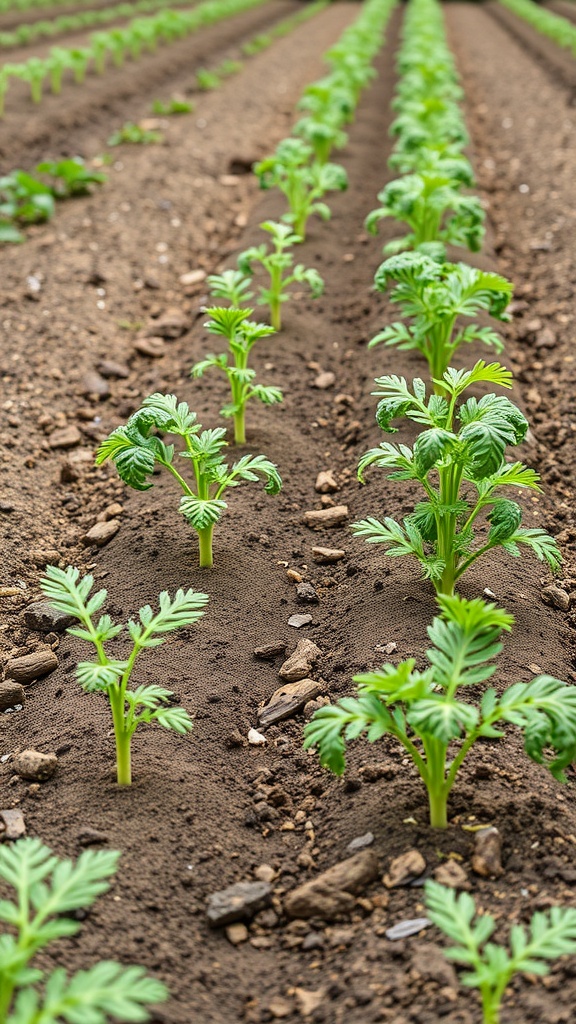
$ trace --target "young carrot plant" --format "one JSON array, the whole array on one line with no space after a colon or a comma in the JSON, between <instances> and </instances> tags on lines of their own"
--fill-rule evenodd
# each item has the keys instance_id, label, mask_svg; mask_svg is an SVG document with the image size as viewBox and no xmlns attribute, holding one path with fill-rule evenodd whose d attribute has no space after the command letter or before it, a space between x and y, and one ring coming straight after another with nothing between
<instances>
[{"instance_id":1,"label":"young carrot plant","mask_svg":"<svg viewBox=\"0 0 576 1024\"><path fill-rule=\"evenodd\" d=\"M152 111L155 115L164 116L187 114L193 111L194 105L188 101L174 97L166 102L159 100L152 101Z\"/></svg>"},{"instance_id":2,"label":"young carrot plant","mask_svg":"<svg viewBox=\"0 0 576 1024\"><path fill-rule=\"evenodd\" d=\"M178 403L175 396L156 393L144 400L142 407L128 421L126 425L118 428L100 445L96 462L100 464L112 458L123 481L137 490L147 490L153 485L148 479L158 465L167 469L174 477L183 491L179 509L198 534L201 568L213 565L213 529L228 505L222 497L228 489L236 487L243 481L257 481L260 476L264 479L266 493L273 495L280 491L282 483L276 466L262 455L245 455L231 466L225 463L222 451L227 445L223 428L202 431L195 415L186 403ZM174 466L175 445L166 445L153 430L176 435L183 440L186 449L178 454L191 462L195 486L190 485Z\"/></svg>"},{"instance_id":3,"label":"young carrot plant","mask_svg":"<svg viewBox=\"0 0 576 1024\"><path fill-rule=\"evenodd\" d=\"M423 246L434 245L440 259L445 258L445 245L464 246L476 253L481 248L484 232L484 211L478 197L461 194L462 180L454 177L452 167L447 167L448 161L444 161L444 169L439 166L429 172L422 170L390 182L378 196L381 206L370 214L366 220L366 229L375 235L380 219L391 217L408 225L411 231L402 238L393 240L384 246L384 252L394 253L406 249L418 249ZM458 161L456 168L461 166Z\"/></svg>"},{"instance_id":4,"label":"young carrot plant","mask_svg":"<svg viewBox=\"0 0 576 1024\"><path fill-rule=\"evenodd\" d=\"M210 368L218 368L227 375L231 391L231 402L221 409L221 415L233 418L235 443L244 444L246 439L245 416L247 403L255 398L267 405L279 403L283 398L282 392L279 388L255 383L256 372L248 366L249 355L255 343L260 339L275 333L272 327L250 321L251 309L211 307L204 311L212 318L203 326L211 333L226 337L234 365L228 365L228 354L213 355L209 354L192 368L191 375L196 378L201 377Z\"/></svg>"},{"instance_id":5,"label":"young carrot plant","mask_svg":"<svg viewBox=\"0 0 576 1024\"><path fill-rule=\"evenodd\" d=\"M576 954L576 908L554 906L548 911L534 913L527 927L515 924L510 930L508 946L497 945L490 940L497 926L496 918L486 913L479 914L472 896L465 892L460 894L430 879L425 882L426 905L428 916L446 936L456 943L445 951L446 957L467 969L461 980L467 987L479 990L482 1006L483 1024L500 1024L502 1003L507 987L518 974L544 977L550 972L547 962L565 956Z\"/></svg>"},{"instance_id":6,"label":"young carrot plant","mask_svg":"<svg viewBox=\"0 0 576 1024\"><path fill-rule=\"evenodd\" d=\"M270 288L260 288L260 304L269 306L271 323L276 332L281 329L282 318L281 305L290 298L289 286L294 283L307 283L314 299L323 293L324 283L317 270L306 267L301 263L294 265L294 256L289 250L301 241L301 237L293 232L290 226L278 222L266 221L259 226L271 235L273 249L270 251L266 243L247 249L238 256L238 263L241 273L250 278L254 272L253 263L259 263L270 278Z\"/></svg>"},{"instance_id":7,"label":"young carrot plant","mask_svg":"<svg viewBox=\"0 0 576 1024\"><path fill-rule=\"evenodd\" d=\"M53 194L59 199L74 196L85 195L90 193L92 185L104 183L107 179L104 173L87 168L82 158L76 157L53 162L49 161L40 163L36 168L38 172L48 174L57 179L52 188Z\"/></svg>"},{"instance_id":8,"label":"young carrot plant","mask_svg":"<svg viewBox=\"0 0 576 1024\"><path fill-rule=\"evenodd\" d=\"M505 348L499 334L491 328L472 324L461 329L458 325L459 318L471 318L483 310L502 323L509 320L506 310L512 296L513 285L500 275L485 272L464 264L440 263L421 253L404 253L388 258L378 269L375 276L375 288L384 293L393 282L391 301L400 306L403 315L410 323L396 322L389 325L369 342L369 348L382 342L405 350L416 349L427 359L431 376L441 394L443 387L441 381L456 351L464 344L478 340L500 352Z\"/></svg>"},{"instance_id":9,"label":"young carrot plant","mask_svg":"<svg viewBox=\"0 0 576 1024\"><path fill-rule=\"evenodd\" d=\"M348 183L346 172L340 165L313 160L313 148L298 138L287 138L281 141L273 155L255 165L254 170L263 189L277 187L286 197L289 207L289 212L283 215L282 220L291 225L295 234L305 239L308 218L315 213L324 220L330 219L332 213L326 203L320 201L327 191L346 190Z\"/></svg>"},{"instance_id":10,"label":"young carrot plant","mask_svg":"<svg viewBox=\"0 0 576 1024\"><path fill-rule=\"evenodd\" d=\"M141 685L134 690L127 688L141 651L159 646L164 642L163 634L194 624L202 615L209 596L202 593L179 590L172 600L166 591L159 595L159 610L155 613L149 605L139 609L139 622L130 619L127 624L115 624L109 615L104 613L95 624L92 617L104 606L108 592L103 589L90 596L95 579L89 575L81 579L78 569L70 567L65 571L50 565L40 585L54 608L78 620L81 626L68 629L69 634L95 645L96 660L77 664L76 674L82 688L89 693L100 691L107 695L111 707L116 746L118 785L131 785L131 744L133 735L139 725L153 722L184 735L192 729L192 720L184 709L167 705L173 693L158 684ZM133 646L127 657L120 659L108 655L105 644L117 637L127 629Z\"/></svg>"},{"instance_id":11,"label":"young carrot plant","mask_svg":"<svg viewBox=\"0 0 576 1024\"><path fill-rule=\"evenodd\" d=\"M112 134L107 141L108 146L114 147L126 143L147 145L161 142L163 137L160 131L149 129L145 129L134 123L126 123L123 127Z\"/></svg>"},{"instance_id":12,"label":"young carrot plant","mask_svg":"<svg viewBox=\"0 0 576 1024\"><path fill-rule=\"evenodd\" d=\"M489 393L478 399L470 397L457 408L458 400L472 384L484 382L510 388L513 375L497 363L478 361L472 370L448 369L440 381L444 394L427 396L425 382L415 378L410 389L404 377L386 376L377 379L379 402L376 421L388 433L397 432L391 421L401 416L423 427L412 448L384 442L361 458L357 475L363 483L365 470L372 464L391 471L389 479L419 481L426 496L401 523L387 516L382 522L373 517L353 524L354 533L369 542L386 545L388 555L415 558L420 564L424 577L431 580L438 594L453 595L455 584L471 566L489 550L499 548L518 558L521 544L529 547L541 561L546 561L554 572L562 560L555 540L541 528L521 528L522 509L514 500L500 496L502 488L512 486L540 491L538 473L519 462L506 462L506 448L523 442L529 425L519 409L505 397ZM488 532L480 536L481 515L487 520Z\"/></svg>"},{"instance_id":13,"label":"young carrot plant","mask_svg":"<svg viewBox=\"0 0 576 1024\"><path fill-rule=\"evenodd\" d=\"M513 616L479 599L467 600L457 595L439 597L440 614L427 629L433 646L427 652L429 667L423 671L417 670L414 658L354 677L359 696L344 698L317 711L305 729L305 748L318 746L321 763L340 776L345 769L346 744L366 732L369 743L387 735L396 739L410 757L428 792L431 827L446 828L448 798L466 757L479 739L503 737L499 723L508 722L522 729L527 756L540 764L546 764L556 779L563 780L563 770L576 757L576 688L544 674L527 683L514 683L499 697L494 688L487 689L478 705L465 700L461 691L484 682L495 673L494 660L502 650L501 634L512 627ZM448 759L451 744L458 746Z\"/></svg>"},{"instance_id":14,"label":"young carrot plant","mask_svg":"<svg viewBox=\"0 0 576 1024\"><path fill-rule=\"evenodd\" d=\"M214 298L229 300L232 307L240 308L250 301L253 296L251 289L251 277L247 277L240 270L226 269L221 274L208 276L207 283Z\"/></svg>"},{"instance_id":15,"label":"young carrot plant","mask_svg":"<svg viewBox=\"0 0 576 1024\"><path fill-rule=\"evenodd\" d=\"M92 1024L103 1024L110 1018L125 1022L147 1021L150 1016L147 1007L165 1001L169 994L163 983L147 975L142 967L125 966L113 961L102 961L69 977L64 968L57 968L50 973L32 964L37 954L60 938L69 938L80 932L81 924L70 915L72 911L85 909L93 905L98 896L108 891L111 877L116 872L119 852L106 850L85 850L75 862L58 858L37 838L24 838L11 845L0 845L0 881L15 891L14 899L3 899L0 904L0 920L11 926L11 933L5 932L0 936L0 1020L13 1024L52 1024L63 1021L69 1024L83 1020Z\"/></svg>"}]
</instances>

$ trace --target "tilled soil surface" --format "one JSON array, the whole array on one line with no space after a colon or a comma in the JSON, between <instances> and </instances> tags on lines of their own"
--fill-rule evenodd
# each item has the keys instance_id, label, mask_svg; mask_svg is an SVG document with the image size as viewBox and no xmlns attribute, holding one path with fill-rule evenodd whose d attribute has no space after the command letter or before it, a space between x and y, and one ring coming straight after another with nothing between
<instances>
[{"instance_id":1,"label":"tilled soil surface","mask_svg":"<svg viewBox=\"0 0 576 1024\"><path fill-rule=\"evenodd\" d=\"M362 101L343 158L351 188L331 201L332 223L312 225L301 258L325 276L326 295L312 303L303 292L286 305L283 335L260 343L254 361L263 380L283 386L286 400L278 409L251 408L246 451L262 452L278 463L285 482L280 496L270 499L251 484L234 492L215 536L215 569L199 571L195 537L177 511L178 494L162 475L145 495L124 489L111 467L93 469L89 453L154 390L172 391L192 405L204 426L216 425L226 390L217 376L191 382L188 368L215 344L202 328L203 285L184 286L180 275L232 266L237 252L260 239L257 224L284 211L277 195L259 195L252 176L241 174L289 130L300 90L321 72L318 56L335 40L358 8L340 3L248 63L242 74L199 102L194 115L169 122L163 148L121 148L107 185L89 198L61 206L52 225L34 230L25 246L4 252L1 435L2 517L5 578L3 657L41 649L47 638L24 629L19 614L38 593L39 570L49 561L88 567L110 592L110 611L126 618L163 589L192 586L211 595L204 619L141 662L135 682L158 681L170 687L196 720L190 738L142 728L134 742L134 786L121 792L115 785L109 714L104 700L81 693L73 673L86 648L72 637L50 638L61 666L29 688L23 711L0 717L3 753L30 746L59 754L58 774L38 790L13 776L9 761L2 766L3 806L21 806L29 830L61 853L75 857L96 832L123 856L113 889L88 915L79 938L59 944L56 959L72 970L108 956L144 964L167 982L173 998L154 1018L169 1024L221 1024L301 1019L307 1002L317 1004L306 1018L321 1023L480 1024L476 994L460 987L454 970L441 956L443 941L435 929L395 943L384 934L392 924L424 914L420 887L387 890L379 880L368 887L350 915L338 921L287 921L281 905L287 891L347 856L347 843L370 830L383 874L392 859L416 846L431 873L451 855L461 863L479 905L496 916L502 940L509 925L552 903L573 904L576 819L571 792L525 758L517 735L482 745L470 756L450 801L450 827L442 835L427 828L426 798L415 774L392 743L354 744L344 780L331 778L301 746L303 716L267 729L267 747L233 746L232 732L256 726L258 709L278 687L281 660L256 661L253 648L279 640L290 652L304 635L323 651L313 675L332 699L351 691L351 674L382 664L385 644L396 645L391 658L424 657L435 600L412 567L352 538L346 526L314 534L302 523L305 510L322 507L314 485L319 470L332 469L350 522L369 514L401 516L411 509L417 492L374 471L364 489L354 479L358 457L382 438L374 423L373 377L382 373L423 374L422 364L412 355L365 345L394 312L370 287L386 235L369 239L361 225L389 175L386 165L399 14L392 20L377 79ZM531 415L534 439L520 454L543 473L545 496L524 498L527 525L544 525L558 535L567 559L561 585L573 590L574 484L572 253L574 194L571 111L566 90L482 9L456 4L447 10L448 25L465 87L474 161L487 202L494 248L480 258L517 281L516 319L507 332L507 364L520 372L515 398ZM492 558L479 563L462 586L468 596L489 588L517 620L500 660L497 681L528 680L538 669L574 681L574 618L543 603L540 588L551 580L540 563ZM275 869L273 908L255 917L246 942L236 948L205 920L206 896L234 882L252 880L263 864ZM517 981L506 996L503 1022L569 1024L575 992L573 964L558 962L546 982ZM185 331L154 361L136 353L133 340L174 306L185 319ZM501 834L504 874L496 879L474 875L470 861L477 824L494 824ZM82 547L83 535L114 502L122 503L119 531L105 548ZM329 567L315 564L310 550L316 544L346 549L345 560ZM300 604L288 568L315 586L318 604ZM80 440L69 452L52 447L65 426L78 429ZM68 142L77 152L88 140L80 115ZM310 611L313 621L299 632L286 624L293 613ZM332 388L313 387L320 368L336 375ZM141 117L153 96L149 91L130 101ZM113 111L99 113L98 132L111 131ZM121 364L102 386L102 360ZM459 354L461 365L486 354L477 348ZM247 34L251 15L237 21Z\"/></svg>"}]
</instances>

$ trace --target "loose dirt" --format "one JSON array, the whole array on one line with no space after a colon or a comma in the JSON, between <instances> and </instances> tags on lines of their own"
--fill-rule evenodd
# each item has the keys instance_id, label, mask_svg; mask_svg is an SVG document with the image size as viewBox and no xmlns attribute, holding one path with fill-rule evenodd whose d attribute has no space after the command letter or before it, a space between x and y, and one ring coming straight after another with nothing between
<instances>
[{"instance_id":1,"label":"loose dirt","mask_svg":"<svg viewBox=\"0 0 576 1024\"><path fill-rule=\"evenodd\" d=\"M215 536L215 568L198 570L195 538L177 511L178 494L162 476L145 495L124 489L112 468L88 469L62 483L63 454L49 449L53 428L76 424L88 451L155 390L172 391L190 403L205 426L216 425L226 390L217 375L193 383L187 369L215 344L202 328L203 285L187 297L178 278L189 270L232 267L237 252L260 239L257 224L284 211L278 196L258 193L252 177L237 172L269 151L293 123L295 102L303 86L321 73L318 55L336 39L358 8L340 3L248 63L242 74L199 102L193 116L169 122L164 148L121 148L107 185L88 199L61 206L53 224L34 230L25 246L4 252L1 433L4 583L22 592L5 600L4 656L38 649L44 639L22 627L18 614L35 596L42 562L58 559L92 569L118 618L132 614L161 590L192 586L211 595L205 618L144 661L136 681L167 684L196 720L189 739L148 729L134 739L134 787L122 792L115 786L109 716L104 701L80 692L73 669L86 652L72 637L58 643L59 671L30 687L24 711L0 717L3 751L31 747L59 753L58 773L35 794L3 764L4 806L21 806L29 829L64 855L78 855L86 828L99 830L123 855L113 890L90 913L77 940L60 943L56 959L72 970L108 956L143 964L168 983L172 999L153 1019L168 1024L222 1024L271 1021L284 1000L287 1021L301 1020L294 988L323 993L309 1020L328 1023L480 1024L478 1002L439 955L437 930L395 943L384 937L388 926L423 914L422 889L370 886L350 919L290 925L281 914L281 895L346 856L348 841L371 830L383 874L392 858L416 846L431 872L449 856L463 864L479 906L497 916L499 939L511 924L552 903L573 904L575 815L571 793L526 759L516 736L480 745L470 758L454 791L446 834L429 830L421 785L392 743L352 746L348 776L336 781L301 747L303 716L267 729L267 748L228 747L229 736L257 725L257 709L278 688L281 656L270 663L253 658L254 647L284 639L290 653L304 635L324 652L314 673L331 699L352 691L351 675L383 662L378 646L396 642L393 659L424 656L435 601L412 567L352 538L346 526L314 534L303 523L304 511L321 506L313 485L319 470L331 469L340 487L333 500L349 506L350 519L408 513L416 493L373 472L363 489L354 480L358 456L380 440L370 382L380 373L421 374L423 364L409 354L365 346L393 311L370 287L383 242L395 232L391 225L375 240L361 226L386 180L398 13L378 65L379 77L363 99L343 157L351 188L331 201L332 224L313 223L301 257L326 277L326 295L313 303L303 294L285 307L285 332L260 344L254 363L267 382L283 385L287 397L279 409L252 408L245 451L263 452L279 464L286 485L278 498L268 498L252 485L235 491ZM544 525L559 534L569 564L574 555L572 293L569 271L573 177L567 95L483 9L457 4L446 13L465 86L473 156L489 206L494 252L481 258L519 282L520 315L507 331L507 364L521 372L514 398L531 412L535 440L521 455L544 474L546 494L525 501L528 525ZM541 602L541 585L551 581L541 565L527 557L521 561L486 558L467 578L462 592L480 596L487 586L517 620L499 664L496 685L544 671L574 682L574 621ZM262 863L275 868L275 915L255 918L248 942L236 948L204 918L207 895L233 882L251 880ZM559 962L545 984L515 983L506 998L503 1021L569 1024L575 994L573 964ZM177 305L193 326L156 361L134 355L133 339L150 318ZM497 881L474 876L470 863L474 834L462 826L493 823L501 831L504 873ZM71 111L68 145L96 153L119 110L100 110L89 147L83 110ZM119 533L102 551L82 548L81 537L114 500L124 505ZM86 396L84 379L105 357L128 365L128 377L109 380L110 396L98 402ZM319 605L300 605L286 568L296 569L319 593ZM346 559L332 566L317 566L310 555L316 544L346 549ZM140 116L157 93L154 79L126 108ZM312 387L319 368L335 373L335 385L324 392ZM291 614L311 611L313 624L298 631L286 625ZM548 326L555 345L539 355L538 338ZM30 274L42 283L37 302L26 296ZM43 134L36 118L28 130L40 148ZM461 364L486 354L480 348L461 353ZM569 568L562 582L570 590L576 582Z\"/></svg>"}]
</instances>

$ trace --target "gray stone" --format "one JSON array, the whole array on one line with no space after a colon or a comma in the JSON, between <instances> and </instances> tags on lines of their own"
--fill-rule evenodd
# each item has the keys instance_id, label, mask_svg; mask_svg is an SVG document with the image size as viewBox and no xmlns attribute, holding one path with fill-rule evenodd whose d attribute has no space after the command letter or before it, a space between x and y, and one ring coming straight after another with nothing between
<instances>
[{"instance_id":1,"label":"gray stone","mask_svg":"<svg viewBox=\"0 0 576 1024\"><path fill-rule=\"evenodd\" d=\"M543 589L541 593L542 599L545 603L550 605L563 611L568 611L571 603L571 598L569 593L562 588L555 584L551 584Z\"/></svg>"},{"instance_id":2,"label":"gray stone","mask_svg":"<svg viewBox=\"0 0 576 1024\"><path fill-rule=\"evenodd\" d=\"M51 449L66 449L71 448L79 444L82 439L80 432L76 426L72 425L56 430L50 435L48 443Z\"/></svg>"},{"instance_id":3,"label":"gray stone","mask_svg":"<svg viewBox=\"0 0 576 1024\"><path fill-rule=\"evenodd\" d=\"M105 379L127 379L129 375L129 368L124 364L118 363L112 360L102 360L98 365L98 371Z\"/></svg>"},{"instance_id":4,"label":"gray stone","mask_svg":"<svg viewBox=\"0 0 576 1024\"><path fill-rule=\"evenodd\" d=\"M13 841L23 837L26 833L26 828L24 818L21 810L17 809L0 810L0 841Z\"/></svg>"},{"instance_id":5,"label":"gray stone","mask_svg":"<svg viewBox=\"0 0 576 1024\"><path fill-rule=\"evenodd\" d=\"M257 913L270 905L272 896L272 888L270 884L262 881L254 882L240 882L210 895L208 899L207 916L211 925L217 927L224 926L239 921L249 920Z\"/></svg>"},{"instance_id":6,"label":"gray stone","mask_svg":"<svg viewBox=\"0 0 576 1024\"><path fill-rule=\"evenodd\" d=\"M56 609L47 601L39 601L28 605L22 612L20 617L24 623L28 628L45 634L53 631L58 632L62 632L74 623L74 617Z\"/></svg>"},{"instance_id":7,"label":"gray stone","mask_svg":"<svg viewBox=\"0 0 576 1024\"><path fill-rule=\"evenodd\" d=\"M370 831L364 834L355 838L348 843L347 850L351 853L355 853L371 846L374 842L374 836Z\"/></svg>"},{"instance_id":8,"label":"gray stone","mask_svg":"<svg viewBox=\"0 0 576 1024\"><path fill-rule=\"evenodd\" d=\"M319 603L319 598L317 592L311 583L302 581L304 582L297 583L296 592L298 600L304 603Z\"/></svg>"},{"instance_id":9,"label":"gray stone","mask_svg":"<svg viewBox=\"0 0 576 1024\"><path fill-rule=\"evenodd\" d=\"M82 390L83 395L87 397L95 394L99 399L104 400L110 396L110 388L106 380L96 371L90 371L84 375Z\"/></svg>"},{"instance_id":10,"label":"gray stone","mask_svg":"<svg viewBox=\"0 0 576 1024\"><path fill-rule=\"evenodd\" d=\"M301 628L312 623L313 619L311 614L293 614L288 620L288 625L297 628Z\"/></svg>"},{"instance_id":11,"label":"gray stone","mask_svg":"<svg viewBox=\"0 0 576 1024\"><path fill-rule=\"evenodd\" d=\"M345 558L346 552L340 549L333 549L321 547L312 547L312 554L314 561L320 564L331 564L339 561Z\"/></svg>"},{"instance_id":12,"label":"gray stone","mask_svg":"<svg viewBox=\"0 0 576 1024\"><path fill-rule=\"evenodd\" d=\"M263 660L272 659L277 656L285 653L287 645L286 641L279 640L277 641L266 644L254 649L253 653L256 658Z\"/></svg>"},{"instance_id":13,"label":"gray stone","mask_svg":"<svg viewBox=\"0 0 576 1024\"><path fill-rule=\"evenodd\" d=\"M116 534L120 527L120 522L116 518L111 520L96 523L86 534L83 539L86 545L94 545L101 547L108 543Z\"/></svg>"},{"instance_id":14,"label":"gray stone","mask_svg":"<svg viewBox=\"0 0 576 1024\"><path fill-rule=\"evenodd\" d=\"M313 510L307 511L304 515L304 521L306 525L314 529L328 528L343 525L346 521L349 514L347 505L339 505L317 510Z\"/></svg>"},{"instance_id":15,"label":"gray stone","mask_svg":"<svg viewBox=\"0 0 576 1024\"><path fill-rule=\"evenodd\" d=\"M501 862L501 835L496 827L491 826L476 832L474 850L471 862L472 870L483 877L498 877L503 874L503 868Z\"/></svg>"},{"instance_id":16,"label":"gray stone","mask_svg":"<svg viewBox=\"0 0 576 1024\"><path fill-rule=\"evenodd\" d=\"M408 919L398 922L397 924L386 930L385 934L387 939L391 941L398 941L419 933L431 925L432 923L429 918L424 917L413 919Z\"/></svg>"},{"instance_id":17,"label":"gray stone","mask_svg":"<svg viewBox=\"0 0 576 1024\"><path fill-rule=\"evenodd\" d=\"M319 471L315 484L315 490L319 493L326 494L338 491L338 485L331 470Z\"/></svg>"}]
</instances>

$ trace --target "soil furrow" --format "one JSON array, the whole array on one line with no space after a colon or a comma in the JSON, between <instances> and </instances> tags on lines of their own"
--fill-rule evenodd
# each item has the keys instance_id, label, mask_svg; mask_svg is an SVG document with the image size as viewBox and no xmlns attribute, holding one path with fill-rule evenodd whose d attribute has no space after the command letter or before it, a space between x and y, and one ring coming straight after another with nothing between
<instances>
[{"instance_id":1,"label":"soil furrow","mask_svg":"<svg viewBox=\"0 0 576 1024\"><path fill-rule=\"evenodd\" d=\"M270 3L191 34L188 38L167 44L160 43L156 53L144 55L134 62L128 56L122 69L109 64L103 77L90 72L81 86L68 79L64 81L61 95L53 96L46 87L41 105L37 109L29 98L29 87L22 83L11 85L6 101L6 114L0 125L0 159L7 170L17 166L30 167L48 154L53 158L80 153L93 156L105 148L107 136L119 123L149 114L151 100L157 98L160 92L189 92L195 85L195 71L211 57L239 44L300 8L293 0L271 0ZM88 34L66 42L80 45L88 40ZM10 62L19 60L19 53L10 52ZM42 49L36 49L35 53L42 54Z\"/></svg>"}]
</instances>

